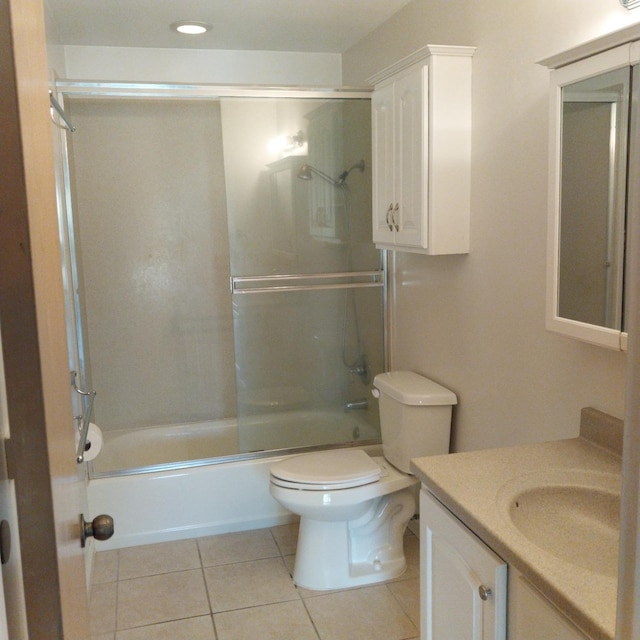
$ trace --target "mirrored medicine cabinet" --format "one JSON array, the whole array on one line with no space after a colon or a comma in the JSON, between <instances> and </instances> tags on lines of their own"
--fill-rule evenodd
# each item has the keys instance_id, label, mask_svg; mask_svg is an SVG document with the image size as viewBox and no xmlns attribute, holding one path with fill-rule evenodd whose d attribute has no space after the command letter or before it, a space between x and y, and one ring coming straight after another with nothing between
<instances>
[{"instance_id":1,"label":"mirrored medicine cabinet","mask_svg":"<svg viewBox=\"0 0 640 640\"><path fill-rule=\"evenodd\" d=\"M625 264L626 222L632 204L628 188L630 175L637 175L639 162L638 125L632 118L634 111L639 117L638 104L640 77L640 42L627 42L587 56L583 47L540 62L551 68L550 158L546 328L586 342L616 349L626 350L625 315Z\"/></svg>"}]
</instances>

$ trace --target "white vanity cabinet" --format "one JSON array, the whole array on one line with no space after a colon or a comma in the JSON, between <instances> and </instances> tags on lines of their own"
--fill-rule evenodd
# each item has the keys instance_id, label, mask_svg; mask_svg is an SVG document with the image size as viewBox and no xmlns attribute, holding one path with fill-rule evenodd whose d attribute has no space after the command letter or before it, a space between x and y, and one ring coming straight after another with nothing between
<instances>
[{"instance_id":1,"label":"white vanity cabinet","mask_svg":"<svg viewBox=\"0 0 640 640\"><path fill-rule=\"evenodd\" d=\"M421 640L505 640L507 620L507 564L423 488L420 495L421 611Z\"/></svg>"},{"instance_id":2,"label":"white vanity cabinet","mask_svg":"<svg viewBox=\"0 0 640 640\"><path fill-rule=\"evenodd\" d=\"M437 255L467 253L469 248L471 125L471 61L475 47L427 46L369 79L375 88L372 96L373 240L379 248L393 249Z\"/></svg>"},{"instance_id":3,"label":"white vanity cabinet","mask_svg":"<svg viewBox=\"0 0 640 640\"><path fill-rule=\"evenodd\" d=\"M516 569L503 560L444 506L423 486L420 496L420 590L421 640L558 640L590 640L566 616L543 595Z\"/></svg>"}]
</instances>

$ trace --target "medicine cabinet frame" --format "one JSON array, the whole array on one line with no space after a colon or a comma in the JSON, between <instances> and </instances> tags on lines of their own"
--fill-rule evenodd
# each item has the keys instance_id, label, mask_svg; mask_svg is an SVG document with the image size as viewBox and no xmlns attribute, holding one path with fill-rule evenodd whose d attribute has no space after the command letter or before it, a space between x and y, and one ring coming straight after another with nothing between
<instances>
[{"instance_id":1,"label":"medicine cabinet frame","mask_svg":"<svg viewBox=\"0 0 640 640\"><path fill-rule=\"evenodd\" d=\"M624 157L621 166L616 166L617 178L616 192L614 198L622 209L622 220L613 232L620 242L621 266L619 276L612 278L619 284L619 290L612 295L619 300L618 314L621 328L610 328L560 316L559 310L560 236L562 181L563 89L578 82L598 77L619 69L628 69L630 76L634 65L640 64L640 34L640 28L635 24L633 28L616 32L609 37L587 43L563 53L543 60L539 63L550 69L550 102L549 175L548 207L546 328L551 331L586 342L617 350L627 350L627 334L624 330L624 307L622 303L624 296L626 236L624 225L631 203L627 201L628 171L634 171L632 164L640 162L635 149L627 148L631 146L634 123L630 122L625 133L625 147L619 155ZM625 100L633 100L630 90Z\"/></svg>"}]
</instances>

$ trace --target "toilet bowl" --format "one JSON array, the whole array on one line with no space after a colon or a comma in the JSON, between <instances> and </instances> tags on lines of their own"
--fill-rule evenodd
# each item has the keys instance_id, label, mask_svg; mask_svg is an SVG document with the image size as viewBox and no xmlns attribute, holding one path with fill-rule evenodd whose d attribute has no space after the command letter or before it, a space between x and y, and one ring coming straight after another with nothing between
<instances>
[{"instance_id":1,"label":"toilet bowl","mask_svg":"<svg viewBox=\"0 0 640 640\"><path fill-rule=\"evenodd\" d=\"M406 526L416 511L419 482L409 471L410 457L448 453L452 404L457 403L455 394L414 372L395 372L376 376L374 383L380 403L383 451L384 457L370 457L362 449L349 448L315 452L290 457L271 465L270 492L281 505L301 517L293 580L300 586L315 590L339 589L380 582L400 576L407 569L402 540Z\"/></svg>"},{"instance_id":2,"label":"toilet bowl","mask_svg":"<svg viewBox=\"0 0 640 640\"><path fill-rule=\"evenodd\" d=\"M418 480L397 470L382 457L369 457L364 451L356 449L343 449L299 455L271 467L271 495L286 508L300 516L300 525L293 580L300 586L316 590L335 589L368 584L397 577L405 571L406 563L403 547L403 535L408 522L415 512L418 487ZM308 474L301 473L298 487L286 463L297 464L310 470L333 467L332 481L310 484ZM361 478L354 477L352 471L360 465L368 467ZM338 471L343 464L344 475ZM278 475L287 475L285 480ZM375 467L373 474L368 472Z\"/></svg>"}]
</instances>

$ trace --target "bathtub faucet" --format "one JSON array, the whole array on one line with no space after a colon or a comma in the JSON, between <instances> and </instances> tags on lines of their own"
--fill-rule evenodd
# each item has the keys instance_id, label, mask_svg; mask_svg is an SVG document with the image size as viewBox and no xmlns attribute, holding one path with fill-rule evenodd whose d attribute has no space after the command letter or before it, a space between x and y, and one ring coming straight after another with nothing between
<instances>
[{"instance_id":1,"label":"bathtub faucet","mask_svg":"<svg viewBox=\"0 0 640 640\"><path fill-rule=\"evenodd\" d=\"M368 400L365 398L346 402L344 406L344 411L347 412L354 410L364 410L368 408Z\"/></svg>"}]
</instances>

